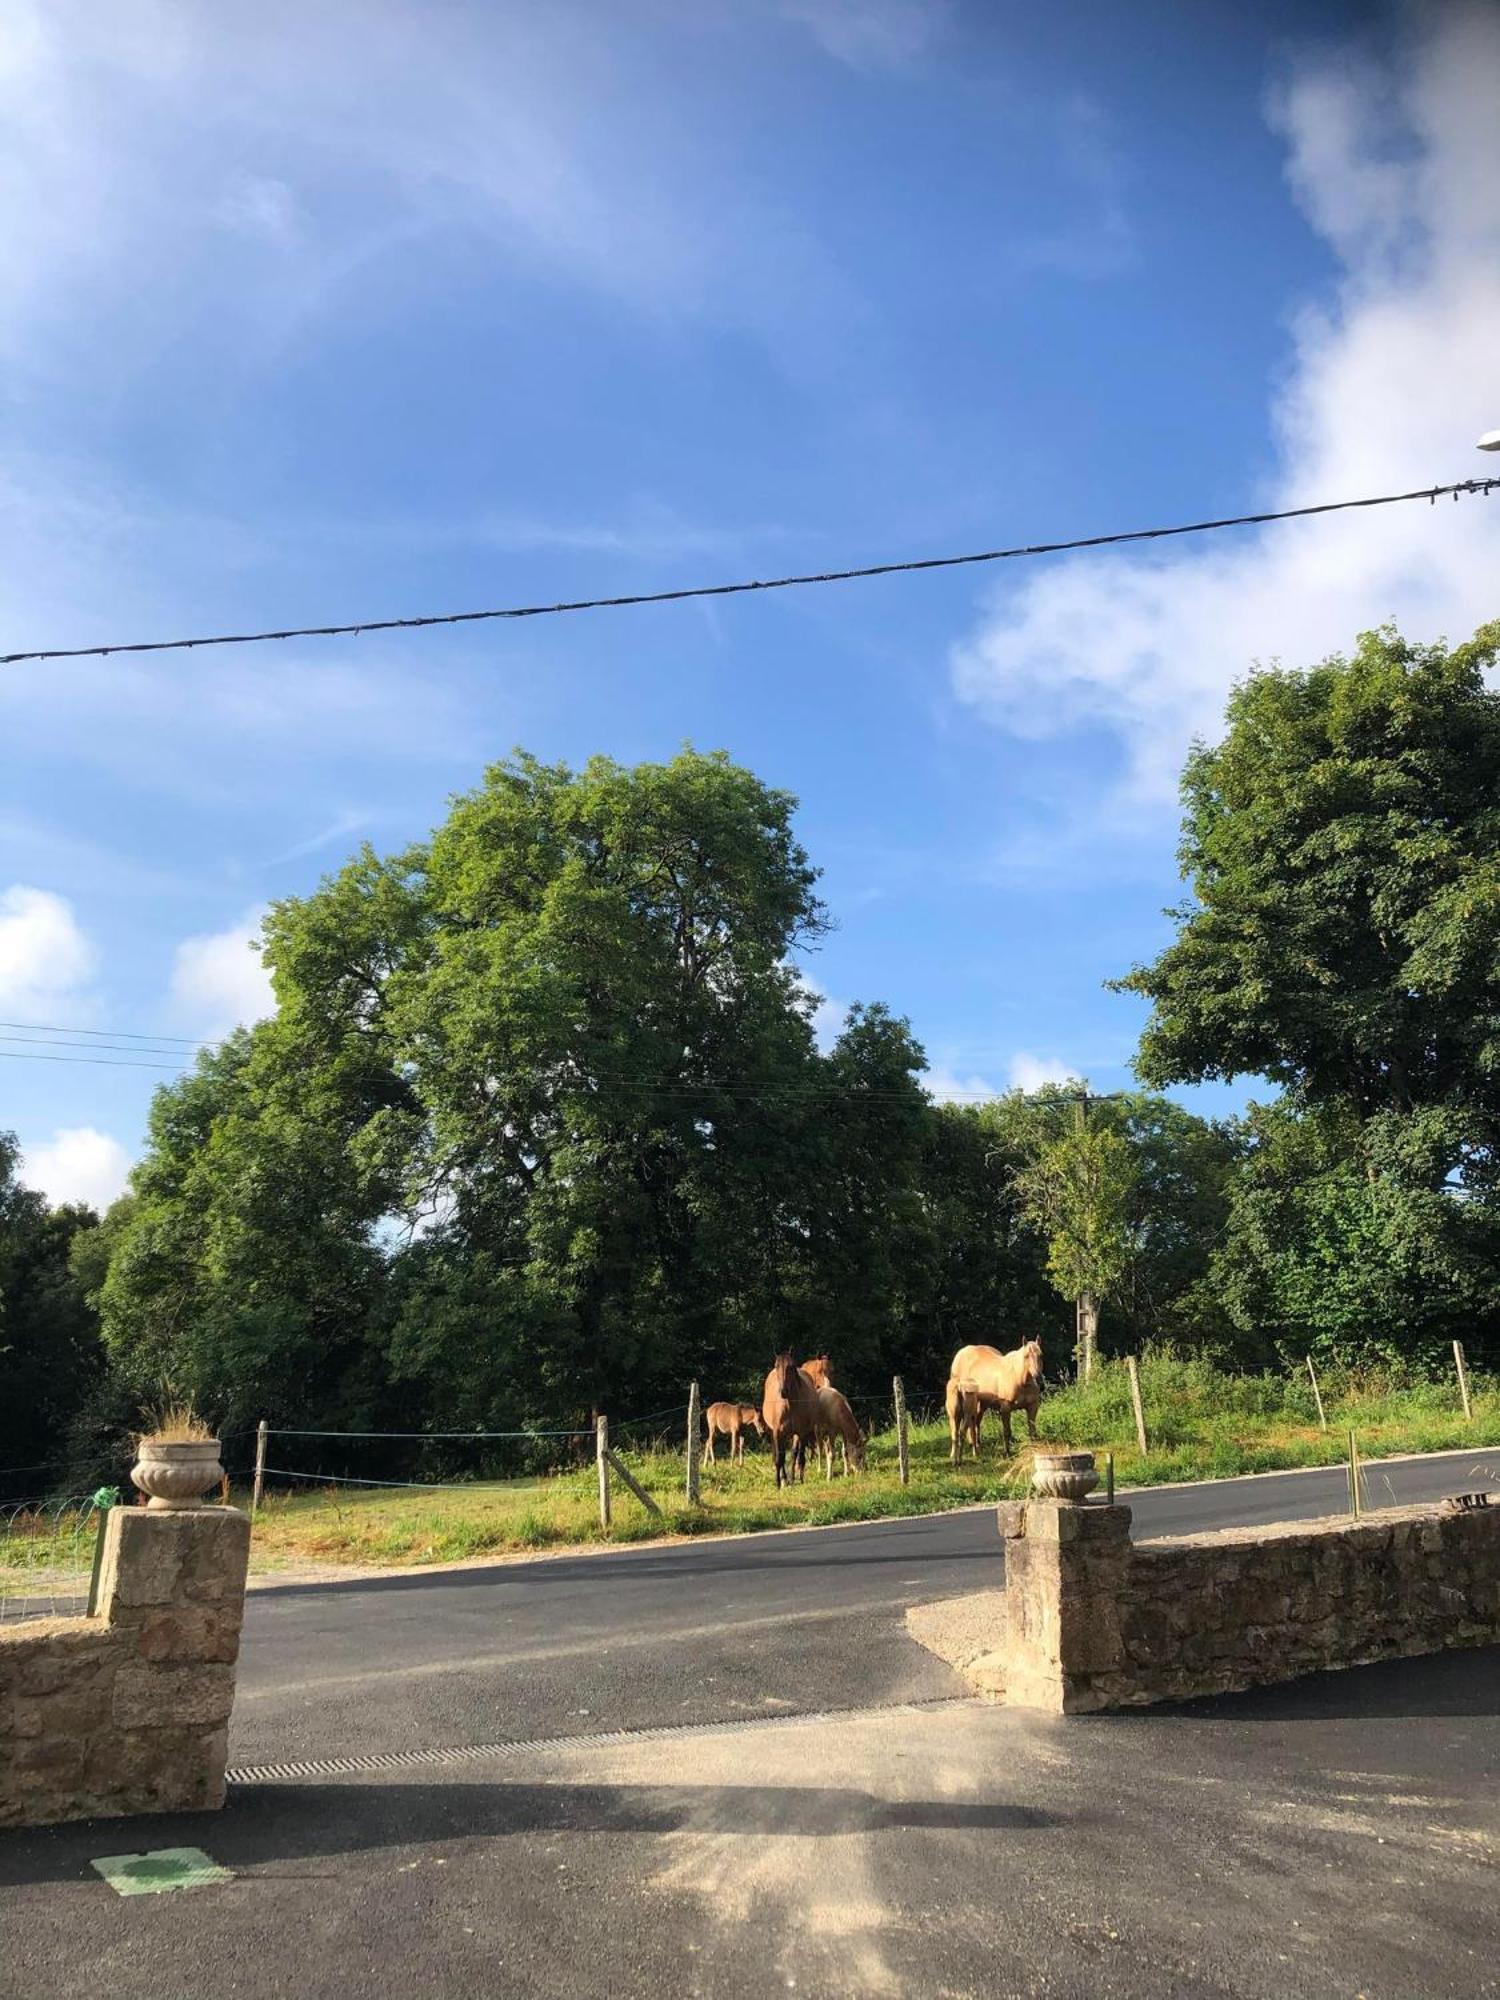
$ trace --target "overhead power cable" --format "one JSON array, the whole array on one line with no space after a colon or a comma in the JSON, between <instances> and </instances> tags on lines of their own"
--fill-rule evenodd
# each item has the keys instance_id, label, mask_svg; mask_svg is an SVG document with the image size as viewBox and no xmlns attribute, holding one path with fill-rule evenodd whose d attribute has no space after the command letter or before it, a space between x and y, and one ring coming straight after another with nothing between
<instances>
[{"instance_id":1,"label":"overhead power cable","mask_svg":"<svg viewBox=\"0 0 1500 2000\"><path fill-rule=\"evenodd\" d=\"M85 1036L92 1040L167 1043L193 1048L213 1045L201 1039L160 1032L147 1033L139 1031L99 1030L54 1024L27 1022L0 1021L0 1030L12 1030L51 1035Z\"/></svg>"},{"instance_id":2,"label":"overhead power cable","mask_svg":"<svg viewBox=\"0 0 1500 2000\"><path fill-rule=\"evenodd\" d=\"M951 555L899 560L839 569L801 572L770 578L456 612L364 619L354 622L15 652L0 656L0 664L188 650L210 646L244 645L518 619L737 595L986 564L1031 557L1118 546L1424 500L1433 503L1444 496L1487 495L1500 483L1500 478L1481 478L1341 501Z\"/></svg>"}]
</instances>

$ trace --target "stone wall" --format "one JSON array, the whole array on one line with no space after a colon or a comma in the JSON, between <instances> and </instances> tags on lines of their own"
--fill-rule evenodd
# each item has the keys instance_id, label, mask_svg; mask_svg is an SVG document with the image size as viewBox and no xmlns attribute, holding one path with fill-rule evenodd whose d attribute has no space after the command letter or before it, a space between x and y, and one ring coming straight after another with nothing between
<instances>
[{"instance_id":1,"label":"stone wall","mask_svg":"<svg viewBox=\"0 0 1500 2000\"><path fill-rule=\"evenodd\" d=\"M1128 1507L1029 1501L1000 1508L1007 1581L1002 1629L983 1671L1011 1703L1070 1713L1238 1690L1318 1671L1500 1640L1500 1507L1457 1512L1439 1505L1382 1511L1355 1522L1347 1518L1237 1530L1132 1546Z\"/></svg>"},{"instance_id":2,"label":"stone wall","mask_svg":"<svg viewBox=\"0 0 1500 2000\"><path fill-rule=\"evenodd\" d=\"M249 1519L230 1508L164 1512L117 1506L107 1517L96 1614L83 1618L49 1618L0 1629L0 1825L37 1824L76 1818L217 1807L223 1803L228 1721L232 1706L249 1546Z\"/></svg>"}]
</instances>

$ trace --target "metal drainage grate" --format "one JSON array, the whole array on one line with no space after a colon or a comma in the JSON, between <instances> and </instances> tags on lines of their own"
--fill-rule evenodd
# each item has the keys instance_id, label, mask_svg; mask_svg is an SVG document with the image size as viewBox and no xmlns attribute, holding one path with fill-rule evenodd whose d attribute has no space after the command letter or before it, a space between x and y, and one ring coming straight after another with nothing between
<instances>
[{"instance_id":1,"label":"metal drainage grate","mask_svg":"<svg viewBox=\"0 0 1500 2000\"><path fill-rule=\"evenodd\" d=\"M855 1706L808 1713L758 1716L727 1721L639 1727L441 1748L419 1748L358 1756L305 1759L232 1768L225 1774L232 1787L247 1787L304 1778L370 1774L399 1769L454 1765L476 1761L510 1758L540 1749L597 1746L671 1738L748 1732L775 1727L815 1726L837 1719L868 1715L915 1714L973 1705L974 1697L945 1695L894 1703Z\"/></svg>"}]
</instances>

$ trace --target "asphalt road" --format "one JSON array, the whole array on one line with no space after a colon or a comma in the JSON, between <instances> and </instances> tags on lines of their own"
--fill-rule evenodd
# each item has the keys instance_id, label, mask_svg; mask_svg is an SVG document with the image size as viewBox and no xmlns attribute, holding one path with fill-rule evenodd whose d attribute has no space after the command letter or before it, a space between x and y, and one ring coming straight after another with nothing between
<instances>
[{"instance_id":1,"label":"asphalt road","mask_svg":"<svg viewBox=\"0 0 1500 2000\"><path fill-rule=\"evenodd\" d=\"M230 1760L240 1766L434 1746L531 1740L622 1729L867 1707L952 1693L948 1669L908 1640L901 1617L908 1605L998 1584L1004 1571L992 1508L924 1518L708 1541L341 1583L256 1590L248 1606ZM1137 1539L1328 1514L1346 1506L1345 1475L1337 1468L1143 1491L1129 1496ZM1416 1501L1500 1480L1500 1449L1379 1462L1368 1469L1370 1504Z\"/></svg>"}]
</instances>

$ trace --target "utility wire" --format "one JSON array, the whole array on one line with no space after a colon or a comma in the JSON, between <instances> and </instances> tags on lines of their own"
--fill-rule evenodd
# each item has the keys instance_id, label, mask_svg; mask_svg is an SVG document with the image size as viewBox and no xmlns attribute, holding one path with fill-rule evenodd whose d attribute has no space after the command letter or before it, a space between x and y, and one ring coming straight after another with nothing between
<instances>
[{"instance_id":1,"label":"utility wire","mask_svg":"<svg viewBox=\"0 0 1500 2000\"><path fill-rule=\"evenodd\" d=\"M1433 503L1441 496L1488 495L1500 482L1500 478L1481 478L1393 493L1286 509L945 556L902 560L819 572L804 572L771 578L470 611L363 620L358 622L79 647L33 650L0 655L0 664L189 650L206 646L242 645L527 618L711 598L1001 562L1008 560L1123 545L1423 500Z\"/></svg>"},{"instance_id":2,"label":"utility wire","mask_svg":"<svg viewBox=\"0 0 1500 2000\"><path fill-rule=\"evenodd\" d=\"M214 1045L201 1039L174 1035L164 1032L143 1033L138 1031L98 1030L53 1024L5 1021L0 1020L0 1030L17 1030L52 1035L74 1035L110 1041L146 1041L160 1043L172 1043L194 1048Z\"/></svg>"}]
</instances>

